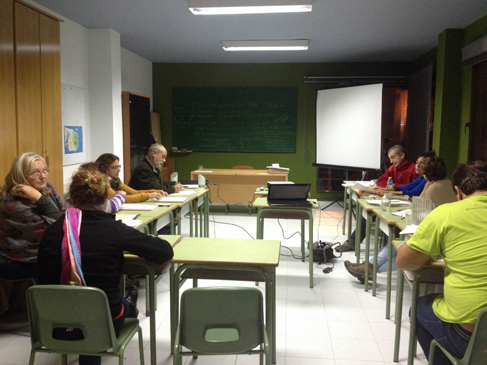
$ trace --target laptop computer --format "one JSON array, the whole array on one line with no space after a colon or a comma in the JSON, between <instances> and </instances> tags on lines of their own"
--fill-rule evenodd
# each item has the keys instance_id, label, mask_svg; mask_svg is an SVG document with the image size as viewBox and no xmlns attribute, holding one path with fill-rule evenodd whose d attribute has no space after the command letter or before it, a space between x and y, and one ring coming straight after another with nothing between
<instances>
[{"instance_id":1,"label":"laptop computer","mask_svg":"<svg viewBox=\"0 0 487 365\"><path fill-rule=\"evenodd\" d=\"M312 207L311 203L307 201L309 190L311 184L269 184L269 187L267 199L269 206L305 207Z\"/></svg>"}]
</instances>

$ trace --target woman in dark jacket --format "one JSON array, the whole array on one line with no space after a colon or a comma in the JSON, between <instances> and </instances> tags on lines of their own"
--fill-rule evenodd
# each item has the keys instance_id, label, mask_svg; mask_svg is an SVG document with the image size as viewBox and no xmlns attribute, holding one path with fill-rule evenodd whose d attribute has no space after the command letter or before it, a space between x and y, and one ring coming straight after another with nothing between
<instances>
[{"instance_id":1,"label":"woman in dark jacket","mask_svg":"<svg viewBox=\"0 0 487 365\"><path fill-rule=\"evenodd\" d=\"M120 294L120 279L123 274L124 256L125 251L138 255L156 264L161 264L173 258L173 249L167 241L146 235L115 220L114 216L105 212L101 207L108 197L109 180L106 175L97 170L87 169L80 169L73 176L69 192L73 206L67 209L64 219L59 219L47 229L40 243L38 260L39 270L39 284L70 284L92 286L102 289L107 295L116 333L118 332L126 317L135 317L137 312L134 306ZM98 357L80 356L80 364L99 364L102 360ZM69 252L79 251L79 262L75 260L77 255L70 257ZM76 265L70 266L73 261Z\"/></svg>"}]
</instances>

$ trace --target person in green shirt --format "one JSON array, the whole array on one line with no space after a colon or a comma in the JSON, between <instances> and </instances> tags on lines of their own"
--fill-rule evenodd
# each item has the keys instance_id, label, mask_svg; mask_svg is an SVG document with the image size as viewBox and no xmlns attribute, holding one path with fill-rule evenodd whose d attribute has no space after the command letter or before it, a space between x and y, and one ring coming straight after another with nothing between
<instances>
[{"instance_id":1,"label":"person in green shirt","mask_svg":"<svg viewBox=\"0 0 487 365\"><path fill-rule=\"evenodd\" d=\"M416 336L427 358L432 339L438 340L446 349L459 358L463 357L479 314L487 305L487 229L487 165L481 161L470 165L460 165L453 174L452 182L458 201L440 206L430 213L419 226L416 232L409 241L398 250L396 265L403 270L415 270L421 268L432 258L440 256L445 260L444 294L432 294L419 298L417 308L417 321ZM447 364L451 363L439 349L435 355L435 364Z\"/></svg>"}]
</instances>

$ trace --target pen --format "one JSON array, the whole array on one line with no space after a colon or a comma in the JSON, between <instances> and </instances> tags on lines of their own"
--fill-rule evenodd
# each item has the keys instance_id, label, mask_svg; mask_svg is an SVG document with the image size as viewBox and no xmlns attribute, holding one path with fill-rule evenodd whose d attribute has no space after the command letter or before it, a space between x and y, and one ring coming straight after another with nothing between
<instances>
[{"instance_id":1,"label":"pen","mask_svg":"<svg viewBox=\"0 0 487 365\"><path fill-rule=\"evenodd\" d=\"M158 204L158 207L170 207L170 204Z\"/></svg>"},{"instance_id":2,"label":"pen","mask_svg":"<svg viewBox=\"0 0 487 365\"><path fill-rule=\"evenodd\" d=\"M134 220L138 218L140 214L136 214L133 219Z\"/></svg>"}]
</instances>

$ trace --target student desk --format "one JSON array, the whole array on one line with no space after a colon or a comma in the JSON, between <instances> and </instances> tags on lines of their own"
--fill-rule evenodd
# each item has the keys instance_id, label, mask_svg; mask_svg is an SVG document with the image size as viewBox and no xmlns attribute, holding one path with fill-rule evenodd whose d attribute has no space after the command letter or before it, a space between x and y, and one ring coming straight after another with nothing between
<instances>
[{"instance_id":1,"label":"student desk","mask_svg":"<svg viewBox=\"0 0 487 365\"><path fill-rule=\"evenodd\" d=\"M377 208L377 205L368 204L366 201L368 199L357 199L357 222L361 216L366 219L366 229L365 252L365 262L367 263L369 258L370 248L370 230L372 218L374 214L373 210ZM355 239L355 252L357 259L357 263L360 263L360 246L361 228L361 224L357 224ZM365 266L364 290L368 292L368 272L369 268L367 264ZM376 246L377 244L377 238L376 239ZM377 236L377 230L375 235Z\"/></svg>"},{"instance_id":2,"label":"student desk","mask_svg":"<svg viewBox=\"0 0 487 365\"><path fill-rule=\"evenodd\" d=\"M135 266L136 269L141 268L146 274L146 297L150 300L145 300L149 305L148 311L150 312L149 316L150 328L150 341L151 365L156 365L156 317L155 313L156 309L156 294L157 292L155 284L155 274L153 264L144 259L132 254L125 254L125 266L129 271L131 266ZM159 237L168 241L173 248L181 239L181 236L177 235L164 235Z\"/></svg>"},{"instance_id":3,"label":"student desk","mask_svg":"<svg viewBox=\"0 0 487 365\"><path fill-rule=\"evenodd\" d=\"M193 202L194 219L195 223L194 226L195 232L194 236L198 237L198 214L200 219L200 228L199 237L209 237L209 189L207 187L194 189L196 196ZM190 236L193 237L193 225L192 221L193 217L190 213ZM189 190L194 190L192 189L186 189Z\"/></svg>"},{"instance_id":4,"label":"student desk","mask_svg":"<svg viewBox=\"0 0 487 365\"><path fill-rule=\"evenodd\" d=\"M313 216L312 209L320 209L316 199L307 199L313 204L312 207L273 207L268 205L266 197L258 197L252 205L258 209L257 218L257 239L262 239L264 235L264 218L277 219L297 219L301 220L301 249L302 261L304 262L305 253L304 252L304 220L308 220L309 228L309 284L310 288L313 288Z\"/></svg>"},{"instance_id":5,"label":"student desk","mask_svg":"<svg viewBox=\"0 0 487 365\"><path fill-rule=\"evenodd\" d=\"M390 319L391 284L392 262L392 240L393 242L394 229L397 223L401 221L401 217L390 214L392 213L405 208L403 207L399 207L397 208L391 208L391 212L386 212L379 208L373 209L373 213L377 216L375 230L376 228L376 236L380 230L388 235L388 243L389 247L388 254L387 285L386 300L386 319ZM378 257L378 248L376 243L374 253L374 269L373 276L372 295L375 296L376 292L377 263Z\"/></svg>"},{"instance_id":6,"label":"student desk","mask_svg":"<svg viewBox=\"0 0 487 365\"><path fill-rule=\"evenodd\" d=\"M175 247L170 276L171 288L171 350L172 352L179 313L179 291L181 274L188 268L200 268L224 270L236 270L258 272L264 277L266 284L265 302L266 312L266 327L268 332L273 364L276 360L276 299L275 268L279 265L280 241L276 240L261 240L214 238L206 238L186 237ZM174 271L174 264L182 264Z\"/></svg>"},{"instance_id":7,"label":"student desk","mask_svg":"<svg viewBox=\"0 0 487 365\"><path fill-rule=\"evenodd\" d=\"M139 210L123 210L119 211L116 215L116 219L122 219L124 215L135 214L139 214L138 220L141 220L141 224L134 228L139 229L147 226L150 234L157 235L157 228L159 224L163 224L163 226L170 224L171 230L171 234L174 234L174 217L171 212L175 209L177 209L177 205L171 203L169 207L158 207L150 211ZM162 204L164 203L144 202L143 204L149 203L154 204Z\"/></svg>"},{"instance_id":8,"label":"student desk","mask_svg":"<svg viewBox=\"0 0 487 365\"><path fill-rule=\"evenodd\" d=\"M159 205L165 205L170 204L177 212L177 224L178 222L177 235L181 234L182 215L189 213L190 225L190 236L193 236L193 229L196 228L196 236L198 233L198 212L200 212L201 228L200 236L204 234L206 237L209 232L209 201L208 196L209 190L206 188L199 188L195 189L186 189L194 194L186 195L169 195L169 197L176 197L187 198L186 201L179 203L172 203L160 201L150 201L144 202L144 204ZM152 230L153 234L157 234L157 231L168 224L170 224L171 234L174 234L174 216L170 217L168 215L167 219L159 219ZM193 226L193 213L194 212L195 223Z\"/></svg>"},{"instance_id":9,"label":"student desk","mask_svg":"<svg viewBox=\"0 0 487 365\"><path fill-rule=\"evenodd\" d=\"M347 239L348 238L349 240L351 233L351 222L352 210L351 201L348 200L351 199L351 186L353 186L354 182L355 181L343 181L342 187L343 185L344 189L344 195L343 210L344 210L342 226L342 234L345 234L346 217L347 211L348 209L349 213L348 235Z\"/></svg>"},{"instance_id":10,"label":"student desk","mask_svg":"<svg viewBox=\"0 0 487 365\"><path fill-rule=\"evenodd\" d=\"M396 302L395 320L396 328L393 361L398 362L399 353L401 321L402 313L404 277L412 286L412 297L410 321L410 331L408 357L408 365L413 365L414 361L416 345L416 317L417 305L420 283L441 283L444 277L444 270L445 264L442 258L439 260L431 260L423 267L415 271L405 271L398 269L397 295ZM406 241L393 240L394 247L398 250Z\"/></svg>"},{"instance_id":11,"label":"student desk","mask_svg":"<svg viewBox=\"0 0 487 365\"><path fill-rule=\"evenodd\" d=\"M269 174L267 170L235 169L221 169L205 168L203 171L196 170L191 172L191 180L197 180L199 174L203 175L212 185L210 185L210 193L213 204L236 204L241 203L245 205L250 204L254 194L255 189L259 187L266 186L268 181L288 181L288 174Z\"/></svg>"}]
</instances>

